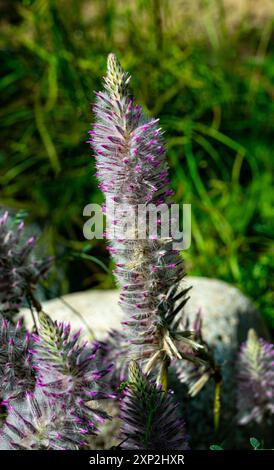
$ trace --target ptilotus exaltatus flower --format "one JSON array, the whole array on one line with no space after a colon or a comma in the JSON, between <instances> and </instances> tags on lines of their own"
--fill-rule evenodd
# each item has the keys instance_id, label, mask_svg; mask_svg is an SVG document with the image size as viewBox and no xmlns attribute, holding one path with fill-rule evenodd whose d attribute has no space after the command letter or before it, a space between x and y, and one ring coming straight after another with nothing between
<instances>
[{"instance_id":1,"label":"ptilotus exaltatus flower","mask_svg":"<svg viewBox=\"0 0 274 470\"><path fill-rule=\"evenodd\" d=\"M172 237L145 236L140 238L140 224L134 223L128 228L126 237L122 236L125 222L124 215L128 207L133 221L138 221L138 207L152 204L159 208L164 202L170 208L172 192L170 185L162 131L157 119L150 119L144 115L140 106L135 105L130 93L129 86L130 77L123 69L115 56L111 53L108 58L107 74L104 80L105 91L96 93L96 102L93 108L96 118L89 142L92 144L96 158L97 176L100 182L100 187L106 196L107 238L111 237L109 249L116 263L115 275L121 288L120 302L126 318L124 322L128 327L128 337L131 344L131 352L135 359L141 359L146 362L146 373L157 367L161 384L165 382L167 364L174 358L181 359L180 348L181 341L198 349L200 347L192 341L191 332L179 331L178 326L180 322L181 312L186 300L187 289L178 293L177 288L184 275L182 259L174 248ZM162 223L161 219L157 219L159 231Z\"/></svg>"},{"instance_id":2,"label":"ptilotus exaltatus flower","mask_svg":"<svg viewBox=\"0 0 274 470\"><path fill-rule=\"evenodd\" d=\"M56 401L44 395L38 387L33 394L31 391L26 393L23 399L6 403L8 414L6 421L3 427L0 431L0 450L77 450L85 444L85 436L88 432L69 408L66 401Z\"/></svg>"},{"instance_id":3,"label":"ptilotus exaltatus flower","mask_svg":"<svg viewBox=\"0 0 274 470\"><path fill-rule=\"evenodd\" d=\"M31 362L31 356L28 351L31 345L31 337L29 333L25 331L20 320L14 325L4 318L0 316L0 401L14 398L23 394L28 390L33 390L35 386L35 376Z\"/></svg>"},{"instance_id":4,"label":"ptilotus exaltatus flower","mask_svg":"<svg viewBox=\"0 0 274 470\"><path fill-rule=\"evenodd\" d=\"M38 383L46 394L58 399L66 397L78 417L92 431L97 431L96 425L104 421L109 416L98 405L97 401L106 398L114 398L113 393L107 393L107 387L104 381L104 377L110 370L110 366L102 368L96 361L97 346L89 344L80 340L80 331L72 333L69 324L53 322L47 314L40 312L39 317L39 336L33 335L35 345L32 350L34 367L38 377Z\"/></svg>"},{"instance_id":5,"label":"ptilotus exaltatus flower","mask_svg":"<svg viewBox=\"0 0 274 470\"><path fill-rule=\"evenodd\" d=\"M274 345L262 339L258 339L254 330L249 330L247 341L242 345L237 364L238 372L237 404L239 415L239 424L245 424L253 421L260 423L265 419L274 414Z\"/></svg>"},{"instance_id":6,"label":"ptilotus exaltatus flower","mask_svg":"<svg viewBox=\"0 0 274 470\"><path fill-rule=\"evenodd\" d=\"M32 236L26 239L24 236L24 222L16 224L9 216L7 211L0 218L0 313L9 318L18 312L20 306L25 296L29 295L39 281L47 272L50 266L51 260L48 258L44 260L39 260L34 257L32 253L35 243L35 237Z\"/></svg>"},{"instance_id":7,"label":"ptilotus exaltatus flower","mask_svg":"<svg viewBox=\"0 0 274 470\"><path fill-rule=\"evenodd\" d=\"M160 386L149 381L147 377L143 374L137 363L133 361L129 366L128 386L125 392L125 397L121 408L122 429L121 436L124 440L121 446L124 449L172 450L172 449L183 450L188 448L187 438L185 432L185 427L178 410L178 406L174 401L172 396L169 392L165 393Z\"/></svg>"}]
</instances>

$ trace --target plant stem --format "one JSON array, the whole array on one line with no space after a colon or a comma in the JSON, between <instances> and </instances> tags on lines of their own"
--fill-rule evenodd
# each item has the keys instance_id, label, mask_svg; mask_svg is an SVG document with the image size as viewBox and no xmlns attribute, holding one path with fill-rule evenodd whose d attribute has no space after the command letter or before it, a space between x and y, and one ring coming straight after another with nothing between
<instances>
[{"instance_id":1,"label":"plant stem","mask_svg":"<svg viewBox=\"0 0 274 470\"><path fill-rule=\"evenodd\" d=\"M157 383L162 386L162 390L165 392L167 392L168 388L168 372L169 360L165 360L161 365L159 374L157 378Z\"/></svg>"},{"instance_id":2,"label":"plant stem","mask_svg":"<svg viewBox=\"0 0 274 470\"><path fill-rule=\"evenodd\" d=\"M220 420L221 400L221 381L216 381L215 386L214 406L214 428L215 432L217 432L219 428Z\"/></svg>"},{"instance_id":3,"label":"plant stem","mask_svg":"<svg viewBox=\"0 0 274 470\"><path fill-rule=\"evenodd\" d=\"M28 296L33 306L37 312L38 314L41 310L42 312L42 307L40 303L36 298L33 293L31 289L29 289L28 294Z\"/></svg>"},{"instance_id":4,"label":"plant stem","mask_svg":"<svg viewBox=\"0 0 274 470\"><path fill-rule=\"evenodd\" d=\"M34 329L35 333L38 333L38 326L37 321L35 317L34 311L33 311L31 299L29 295L27 295L27 300L31 314L34 325Z\"/></svg>"}]
</instances>

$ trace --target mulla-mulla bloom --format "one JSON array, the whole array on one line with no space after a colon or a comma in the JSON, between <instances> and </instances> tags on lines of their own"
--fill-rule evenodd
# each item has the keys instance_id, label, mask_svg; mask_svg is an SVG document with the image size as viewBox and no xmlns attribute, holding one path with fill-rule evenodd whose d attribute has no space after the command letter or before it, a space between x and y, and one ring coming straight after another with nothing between
<instances>
[{"instance_id":1,"label":"mulla-mulla bloom","mask_svg":"<svg viewBox=\"0 0 274 470\"><path fill-rule=\"evenodd\" d=\"M97 432L97 426L110 416L102 410L98 403L104 398L116 398L114 394L107 392L108 387L104 380L104 376L109 372L110 368L103 368L96 363L97 346L91 345L85 342L80 342L80 332L71 333L69 325L55 323L43 312L39 313L39 336L34 334L30 335L19 322L15 325L2 317L0 325L0 393L1 404L4 410L1 417L3 423L0 435L0 449L76 449L84 445L83 435L89 435Z\"/></svg>"},{"instance_id":2,"label":"mulla-mulla bloom","mask_svg":"<svg viewBox=\"0 0 274 470\"><path fill-rule=\"evenodd\" d=\"M29 353L29 349L31 345L31 335L23 328L20 319L15 326L4 318L0 316L0 401L18 397L23 394L28 390L34 389L35 385L35 376L31 362L31 356Z\"/></svg>"},{"instance_id":3,"label":"mulla-mulla bloom","mask_svg":"<svg viewBox=\"0 0 274 470\"><path fill-rule=\"evenodd\" d=\"M125 391L125 397L122 403L121 415L122 425L121 436L123 440L121 447L124 449L136 449L167 450L183 450L188 449L188 443L184 423L180 416L178 404L175 403L170 392L164 392L160 386L153 383L144 375L136 362L132 361L129 366L129 370L128 385Z\"/></svg>"},{"instance_id":4,"label":"mulla-mulla bloom","mask_svg":"<svg viewBox=\"0 0 274 470\"><path fill-rule=\"evenodd\" d=\"M5 403L7 410L7 417L4 425L0 432L0 450L77 450L86 443L85 437L88 432L74 414L73 410L70 409L66 400L61 401L54 400L44 395L38 387L34 392L26 392L23 399Z\"/></svg>"},{"instance_id":5,"label":"mulla-mulla bloom","mask_svg":"<svg viewBox=\"0 0 274 470\"><path fill-rule=\"evenodd\" d=\"M34 367L38 377L38 384L48 396L55 397L56 400L67 398L79 419L92 431L97 431L97 424L101 423L109 416L98 405L98 400L106 398L115 398L115 395L107 392L108 387L104 382L104 377L110 370L112 366L101 368L96 357L98 350L98 346L89 344L86 342L80 342L80 331L71 334L71 329L69 324L53 322L44 312L40 312L39 317L39 336L33 335L33 340L35 344L32 350Z\"/></svg>"},{"instance_id":6,"label":"mulla-mulla bloom","mask_svg":"<svg viewBox=\"0 0 274 470\"><path fill-rule=\"evenodd\" d=\"M274 414L274 345L262 339L258 339L254 330L249 330L247 341L242 345L237 364L238 370L238 379L237 404L240 424L246 424L252 422L260 423Z\"/></svg>"},{"instance_id":7,"label":"mulla-mulla bloom","mask_svg":"<svg viewBox=\"0 0 274 470\"><path fill-rule=\"evenodd\" d=\"M35 243L34 235L26 239L24 235L24 222L17 223L9 216L7 211L0 218L0 313L8 318L12 318L17 313L24 298L30 294L37 284L46 274L50 266L51 262L50 258L43 260L38 260L34 258L32 253Z\"/></svg>"},{"instance_id":8,"label":"mulla-mulla bloom","mask_svg":"<svg viewBox=\"0 0 274 470\"><path fill-rule=\"evenodd\" d=\"M96 102L93 108L97 120L90 134L90 139L96 158L97 176L100 182L99 186L106 196L106 208L111 207L111 211L107 210L107 238L111 238L109 249L116 264L115 275L122 289L120 296L120 303L125 315L124 324L128 326L127 333L132 358L143 361L147 373L155 369L158 371L157 381L166 387L167 366L172 359L181 359L180 344L188 344L198 349L203 348L192 340L191 332L183 332L179 327L182 309L187 299L187 289L177 292L178 286L184 275L182 259L177 251L173 249L173 239L170 237L146 236L140 239L137 227L132 224L124 233L126 208L130 208L132 220L137 220L139 206L151 204L157 207L164 203L170 208L172 192L170 187L163 135L157 119L150 119L144 115L140 106L135 105L129 89L130 76L125 73L114 54L108 56L107 74L104 80L105 91L96 93ZM159 233L161 228L161 219L157 219Z\"/></svg>"}]
</instances>

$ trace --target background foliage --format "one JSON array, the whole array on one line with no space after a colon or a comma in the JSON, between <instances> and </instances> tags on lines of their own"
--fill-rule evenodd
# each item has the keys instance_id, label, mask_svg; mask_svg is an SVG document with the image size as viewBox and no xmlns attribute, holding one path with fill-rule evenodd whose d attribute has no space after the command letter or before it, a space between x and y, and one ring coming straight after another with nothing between
<instances>
[{"instance_id":1,"label":"background foliage","mask_svg":"<svg viewBox=\"0 0 274 470\"><path fill-rule=\"evenodd\" d=\"M1 126L0 177L2 206L28 213L28 221L43 231L42 238L48 252L56 256L57 269L48 282L46 296L93 287L112 288L111 263L102 241L87 242L82 236L83 208L88 202L102 202L94 176L94 162L86 142L92 116L89 105L105 71L107 54L112 51L116 53L124 66L133 76L132 86L137 100L149 114L159 116L166 135L171 174L177 202L192 203L192 247L184 254L189 274L220 278L237 286L254 299L264 316L274 326L273 285L273 208L271 134L273 120L274 70L273 51L271 47L273 16L273 2L262 0L258 3L251 0L137 0L133 1L107 0L15 0L0 3L1 15Z\"/></svg>"}]
</instances>

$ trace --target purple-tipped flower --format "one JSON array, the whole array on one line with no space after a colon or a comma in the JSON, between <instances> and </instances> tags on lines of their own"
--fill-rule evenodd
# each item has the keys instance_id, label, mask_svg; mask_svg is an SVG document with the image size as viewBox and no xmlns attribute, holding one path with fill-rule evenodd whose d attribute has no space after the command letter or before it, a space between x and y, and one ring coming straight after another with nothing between
<instances>
[{"instance_id":1,"label":"purple-tipped flower","mask_svg":"<svg viewBox=\"0 0 274 470\"><path fill-rule=\"evenodd\" d=\"M35 237L32 236L25 240L24 233L24 226L23 222L17 225L9 217L6 211L0 218L0 313L6 317L10 317L17 313L24 297L35 287L37 283L47 272L50 266L50 259L41 260L37 260L33 257L32 253L35 243Z\"/></svg>"},{"instance_id":2,"label":"purple-tipped flower","mask_svg":"<svg viewBox=\"0 0 274 470\"><path fill-rule=\"evenodd\" d=\"M105 91L97 93L96 102L93 109L96 116L96 122L91 133L90 142L96 155L97 176L100 182L100 186L106 197L106 207L111 203L112 211L106 211L108 225L107 236L114 230L115 235L111 240L110 250L116 264L115 274L122 288L120 303L125 314L125 324L129 339L133 345L130 349L132 357L146 362L146 373L157 367L159 372L159 382L163 382L167 364L174 358L180 359L180 342L189 342L183 332L178 330L182 309L186 301L187 289L177 294L177 288L184 274L182 259L177 251L173 250L173 238L167 237L139 237L139 228L133 225L129 230L129 236L125 237L119 234L124 234L124 207L130 208L132 220L138 220L138 208L143 205L153 204L157 207L164 203L170 206L172 191L169 184L168 171L162 132L157 120L146 117L139 106L135 105L129 90L130 77L123 69L115 56L111 53L108 58L107 74L104 80ZM161 220L157 220L159 232L161 227Z\"/></svg>"},{"instance_id":3,"label":"purple-tipped flower","mask_svg":"<svg viewBox=\"0 0 274 470\"><path fill-rule=\"evenodd\" d=\"M242 345L237 364L238 370L238 379L237 404L239 415L239 424L245 424L253 421L260 423L265 419L274 414L274 345L262 339L258 339L253 329L249 331L247 341Z\"/></svg>"},{"instance_id":4,"label":"purple-tipped flower","mask_svg":"<svg viewBox=\"0 0 274 470\"><path fill-rule=\"evenodd\" d=\"M113 398L113 395L106 392L106 386L104 383L104 377L110 370L110 366L104 368L98 364L96 357L98 347L80 341L80 332L72 334L69 324L53 322L44 312L40 312L39 317L39 336L34 336L35 345L33 351L33 360L38 377L38 382L45 393L57 399L67 397L79 418L84 421L91 430L96 430L96 424L100 423L109 416L98 407L98 400L105 398Z\"/></svg>"},{"instance_id":5,"label":"purple-tipped flower","mask_svg":"<svg viewBox=\"0 0 274 470\"><path fill-rule=\"evenodd\" d=\"M85 444L85 434L88 432L69 408L65 400L61 401L54 400L47 397L38 389L33 393L27 393L23 399L5 403L9 414L3 427L0 431L0 450L76 450Z\"/></svg>"},{"instance_id":6,"label":"purple-tipped flower","mask_svg":"<svg viewBox=\"0 0 274 470\"><path fill-rule=\"evenodd\" d=\"M31 363L31 356L28 351L31 344L31 338L29 333L25 331L19 320L16 325L11 324L10 322L0 316L0 399L5 400L20 396L20 395L28 390L33 390L35 386L35 377Z\"/></svg>"},{"instance_id":7,"label":"purple-tipped flower","mask_svg":"<svg viewBox=\"0 0 274 470\"><path fill-rule=\"evenodd\" d=\"M178 406L174 401L172 396L169 392L165 393L160 387L153 383L149 382L147 378L142 372L136 362L131 362L129 368L129 383L125 393L126 395L122 404L121 418L122 420L122 437L124 440L121 447L125 449L170 450L183 450L188 448L187 440L184 423L179 414Z\"/></svg>"}]
</instances>

